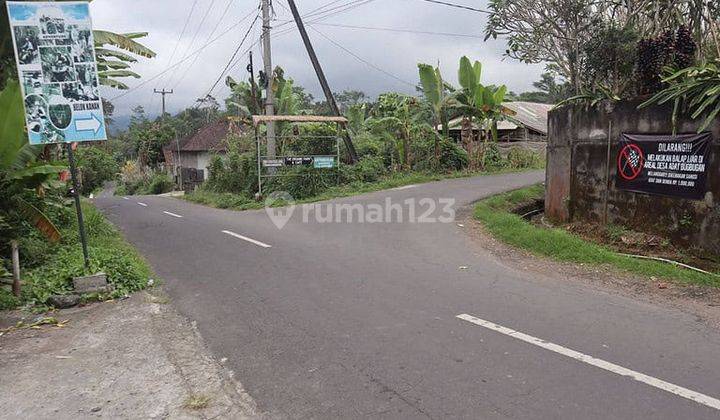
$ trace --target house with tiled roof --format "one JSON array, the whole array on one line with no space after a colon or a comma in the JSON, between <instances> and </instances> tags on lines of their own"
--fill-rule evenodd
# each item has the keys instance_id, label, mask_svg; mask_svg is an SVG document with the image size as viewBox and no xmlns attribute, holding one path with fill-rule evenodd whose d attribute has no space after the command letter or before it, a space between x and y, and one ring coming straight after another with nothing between
<instances>
[{"instance_id":1,"label":"house with tiled roof","mask_svg":"<svg viewBox=\"0 0 720 420\"><path fill-rule=\"evenodd\" d=\"M227 118L221 118L201 128L194 133L190 135L171 142L162 148L166 166L172 173L176 172L179 153L179 167L186 169L192 169L202 174L201 179L207 179L207 169L213 155L224 155L227 151L227 138L229 134L241 135L245 129Z\"/></svg>"}]
</instances>

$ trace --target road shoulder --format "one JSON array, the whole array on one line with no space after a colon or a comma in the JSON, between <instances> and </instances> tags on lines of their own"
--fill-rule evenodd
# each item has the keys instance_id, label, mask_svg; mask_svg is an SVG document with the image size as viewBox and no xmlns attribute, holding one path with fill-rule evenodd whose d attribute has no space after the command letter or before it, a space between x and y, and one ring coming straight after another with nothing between
<instances>
[{"instance_id":1,"label":"road shoulder","mask_svg":"<svg viewBox=\"0 0 720 420\"><path fill-rule=\"evenodd\" d=\"M591 287L603 293L619 295L661 306L680 310L693 315L701 322L714 329L720 330L720 289L708 286L686 285L654 280L622 272L609 267L557 262L505 244L493 237L484 227L480 221L474 219L470 209L464 209L460 220L473 245L491 256L501 264L511 269L536 274L537 281L549 280L567 282L575 285Z\"/></svg>"},{"instance_id":2,"label":"road shoulder","mask_svg":"<svg viewBox=\"0 0 720 420\"><path fill-rule=\"evenodd\" d=\"M256 416L255 402L232 377L232 373L211 357L193 323L178 314L157 288L149 292L140 292L126 300L100 303L50 314L61 324L6 330L0 337L0 369L4 378L0 383L0 406L6 407L0 418L68 418L77 417L140 418L251 418ZM6 318L11 314L5 313L0 316Z\"/></svg>"}]
</instances>

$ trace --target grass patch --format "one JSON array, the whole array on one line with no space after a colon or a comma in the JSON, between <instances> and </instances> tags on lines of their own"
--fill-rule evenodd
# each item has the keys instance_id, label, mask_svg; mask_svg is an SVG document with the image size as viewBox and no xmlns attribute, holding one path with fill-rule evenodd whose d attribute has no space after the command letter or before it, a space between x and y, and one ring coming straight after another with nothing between
<instances>
[{"instance_id":1,"label":"grass patch","mask_svg":"<svg viewBox=\"0 0 720 420\"><path fill-rule=\"evenodd\" d=\"M185 399L183 407L190 410L199 410L204 409L208 407L211 401L211 397L203 394L193 394Z\"/></svg>"},{"instance_id":2,"label":"grass patch","mask_svg":"<svg viewBox=\"0 0 720 420\"><path fill-rule=\"evenodd\" d=\"M115 227L93 206L87 203L83 203L90 262L90 270L85 271L76 220L73 213L72 221L62 228L62 242L47 249L48 252L39 259L40 263L23 272L22 303L33 305L43 305L52 294L66 294L72 292L72 277L101 272L107 273L108 281L116 287L113 292L98 298L116 298L147 287L148 281L153 275L149 266L136 249L129 244Z\"/></svg>"},{"instance_id":3,"label":"grass patch","mask_svg":"<svg viewBox=\"0 0 720 420\"><path fill-rule=\"evenodd\" d=\"M475 172L461 171L446 173L414 172L393 173L373 182L357 182L331 187L319 194L305 199L297 200L297 204L309 203L351 196L395 188L403 186L457 178L464 178L482 175L490 175L526 171L538 168L529 168L524 170L510 169L500 169L491 171ZM221 209L244 210L262 209L265 205L263 201L258 202L242 194L228 193L220 193L201 188L193 192L180 197L185 200Z\"/></svg>"},{"instance_id":4,"label":"grass patch","mask_svg":"<svg viewBox=\"0 0 720 420\"><path fill-rule=\"evenodd\" d=\"M709 275L654 261L641 260L620 255L608 248L585 240L562 229L547 229L535 225L510 212L513 208L543 196L545 190L540 184L491 197L478 203L474 211L474 217L483 223L489 232L502 241L513 246L559 261L597 265L604 265L642 276L660 278L686 284L720 286L720 276Z\"/></svg>"}]
</instances>

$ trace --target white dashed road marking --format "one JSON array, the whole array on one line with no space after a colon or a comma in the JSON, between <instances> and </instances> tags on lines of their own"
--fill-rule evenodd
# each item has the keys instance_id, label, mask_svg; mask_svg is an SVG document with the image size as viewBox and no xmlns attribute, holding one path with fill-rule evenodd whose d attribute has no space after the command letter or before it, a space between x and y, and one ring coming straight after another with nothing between
<instances>
[{"instance_id":1,"label":"white dashed road marking","mask_svg":"<svg viewBox=\"0 0 720 420\"><path fill-rule=\"evenodd\" d=\"M141 206L145 207L149 206L145 203L141 202L137 202L137 204Z\"/></svg>"},{"instance_id":2,"label":"white dashed road marking","mask_svg":"<svg viewBox=\"0 0 720 420\"><path fill-rule=\"evenodd\" d=\"M129 200L129 198L127 197L121 197L125 200Z\"/></svg>"},{"instance_id":3,"label":"white dashed road marking","mask_svg":"<svg viewBox=\"0 0 720 420\"><path fill-rule=\"evenodd\" d=\"M266 248L271 248L272 246L256 240L241 235L233 232L231 231L223 230L222 232L226 234L234 237L254 244L261 247Z\"/></svg>"},{"instance_id":4,"label":"white dashed road marking","mask_svg":"<svg viewBox=\"0 0 720 420\"><path fill-rule=\"evenodd\" d=\"M170 212L166 211L163 211L163 213L176 218L182 218L183 216Z\"/></svg>"},{"instance_id":5,"label":"white dashed road marking","mask_svg":"<svg viewBox=\"0 0 720 420\"><path fill-rule=\"evenodd\" d=\"M458 318L528 343L594 366L619 375L628 377L651 386L696 402L715 409L720 410L720 400L691 390L623 367L573 350L523 333L467 314L459 314Z\"/></svg>"},{"instance_id":6,"label":"white dashed road marking","mask_svg":"<svg viewBox=\"0 0 720 420\"><path fill-rule=\"evenodd\" d=\"M390 189L393 191L397 191L402 190L409 189L417 187L417 185L413 185L415 184L411 185L408 185L394 188Z\"/></svg>"}]
</instances>

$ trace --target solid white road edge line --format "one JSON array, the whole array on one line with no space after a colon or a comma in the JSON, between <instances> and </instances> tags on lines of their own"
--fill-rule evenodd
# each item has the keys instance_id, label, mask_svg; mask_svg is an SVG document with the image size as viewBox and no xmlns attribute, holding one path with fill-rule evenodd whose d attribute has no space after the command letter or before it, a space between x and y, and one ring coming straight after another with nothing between
<instances>
[{"instance_id":1,"label":"solid white road edge line","mask_svg":"<svg viewBox=\"0 0 720 420\"><path fill-rule=\"evenodd\" d=\"M720 400L711 397L691 390L623 367L573 350L493 323L489 321L483 320L467 314L461 314L456 317L474 324L506 335L514 338L560 354L605 370L622 376L626 376L635 380L715 409L720 410Z\"/></svg>"},{"instance_id":2,"label":"solid white road edge line","mask_svg":"<svg viewBox=\"0 0 720 420\"><path fill-rule=\"evenodd\" d=\"M271 248L272 246L256 240L241 235L233 232L231 231L223 230L222 232L226 234L234 237L254 244L264 248Z\"/></svg>"},{"instance_id":3,"label":"solid white road edge line","mask_svg":"<svg viewBox=\"0 0 720 420\"><path fill-rule=\"evenodd\" d=\"M141 206L145 207L149 206L145 203L141 202L137 202L137 204Z\"/></svg>"},{"instance_id":4,"label":"solid white road edge line","mask_svg":"<svg viewBox=\"0 0 720 420\"><path fill-rule=\"evenodd\" d=\"M180 218L184 217L183 216L170 212L167 211L163 211L163 213L173 217Z\"/></svg>"}]
</instances>

